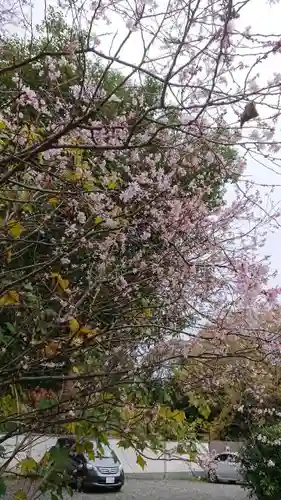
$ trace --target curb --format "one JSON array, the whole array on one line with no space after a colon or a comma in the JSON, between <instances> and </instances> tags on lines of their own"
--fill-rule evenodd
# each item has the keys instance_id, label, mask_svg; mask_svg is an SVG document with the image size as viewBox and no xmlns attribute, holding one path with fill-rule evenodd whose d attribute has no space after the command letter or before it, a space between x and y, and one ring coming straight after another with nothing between
<instances>
[{"instance_id":1,"label":"curb","mask_svg":"<svg viewBox=\"0 0 281 500\"><path fill-rule=\"evenodd\" d=\"M206 473L199 471L197 472L169 472L165 474L161 472L162 473L148 473L144 472L140 473L133 473L125 472L125 476L128 480L132 479L155 480L177 480L198 481L202 481L207 479Z\"/></svg>"}]
</instances>

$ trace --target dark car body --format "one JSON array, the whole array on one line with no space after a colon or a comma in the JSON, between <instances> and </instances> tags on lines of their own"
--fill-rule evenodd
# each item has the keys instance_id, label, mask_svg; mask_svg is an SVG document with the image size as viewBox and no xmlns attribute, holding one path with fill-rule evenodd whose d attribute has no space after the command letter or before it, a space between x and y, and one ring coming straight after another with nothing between
<instances>
[{"instance_id":1,"label":"dark car body","mask_svg":"<svg viewBox=\"0 0 281 500\"><path fill-rule=\"evenodd\" d=\"M95 458L91 460L85 452L79 453L75 451L75 440L71 438L59 438L56 444L56 447L66 449L68 450L69 458L67 470L70 485L75 487L80 490L87 488L95 488L113 490L117 491L121 489L124 483L124 473L123 468L118 458L114 452L109 446L105 445L102 446L102 454L94 444L94 450Z\"/></svg>"}]
</instances>

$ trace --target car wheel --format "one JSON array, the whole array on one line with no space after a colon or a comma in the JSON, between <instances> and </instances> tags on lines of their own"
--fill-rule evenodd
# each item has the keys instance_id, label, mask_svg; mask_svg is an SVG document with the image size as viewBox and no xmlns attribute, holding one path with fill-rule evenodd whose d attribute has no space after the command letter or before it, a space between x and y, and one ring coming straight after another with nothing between
<instances>
[{"instance_id":1,"label":"car wheel","mask_svg":"<svg viewBox=\"0 0 281 500\"><path fill-rule=\"evenodd\" d=\"M214 469L210 469L208 473L208 478L209 482L214 483L219 483L218 478Z\"/></svg>"}]
</instances>

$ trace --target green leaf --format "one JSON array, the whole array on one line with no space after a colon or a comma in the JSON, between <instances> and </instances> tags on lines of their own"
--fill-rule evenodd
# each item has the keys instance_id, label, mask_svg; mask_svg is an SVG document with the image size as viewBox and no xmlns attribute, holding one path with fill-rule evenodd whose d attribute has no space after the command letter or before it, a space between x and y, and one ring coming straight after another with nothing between
<instances>
[{"instance_id":1,"label":"green leaf","mask_svg":"<svg viewBox=\"0 0 281 500\"><path fill-rule=\"evenodd\" d=\"M210 415L211 411L209 405L207 404L202 404L198 409L199 413L203 416L203 418L207 420Z\"/></svg>"},{"instance_id":2,"label":"green leaf","mask_svg":"<svg viewBox=\"0 0 281 500\"><path fill-rule=\"evenodd\" d=\"M51 492L51 500L59 500L59 498L55 493Z\"/></svg>"},{"instance_id":3,"label":"green leaf","mask_svg":"<svg viewBox=\"0 0 281 500\"><path fill-rule=\"evenodd\" d=\"M5 495L7 488L6 484L3 478L0 478L0 497Z\"/></svg>"},{"instance_id":4,"label":"green leaf","mask_svg":"<svg viewBox=\"0 0 281 500\"><path fill-rule=\"evenodd\" d=\"M130 447L130 442L127 440L123 439L118 442L118 447L125 449L131 448Z\"/></svg>"},{"instance_id":5,"label":"green leaf","mask_svg":"<svg viewBox=\"0 0 281 500\"><path fill-rule=\"evenodd\" d=\"M33 214L33 206L30 204L25 204L22 208L23 211L31 214L32 212Z\"/></svg>"},{"instance_id":6,"label":"green leaf","mask_svg":"<svg viewBox=\"0 0 281 500\"><path fill-rule=\"evenodd\" d=\"M28 497L26 492L25 492L21 489L17 491L14 495L13 499L16 500L28 500Z\"/></svg>"},{"instance_id":7,"label":"green leaf","mask_svg":"<svg viewBox=\"0 0 281 500\"><path fill-rule=\"evenodd\" d=\"M66 467L69 461L69 453L67 449L65 449L53 447L49 452L50 460L55 463L56 468L63 469Z\"/></svg>"},{"instance_id":8,"label":"green leaf","mask_svg":"<svg viewBox=\"0 0 281 500\"><path fill-rule=\"evenodd\" d=\"M95 219L95 224L99 224L104 220L99 216L97 216Z\"/></svg>"},{"instance_id":9,"label":"green leaf","mask_svg":"<svg viewBox=\"0 0 281 500\"><path fill-rule=\"evenodd\" d=\"M16 332L14 325L8 322L6 323L5 324L6 328L13 334L17 333Z\"/></svg>"},{"instance_id":10,"label":"green leaf","mask_svg":"<svg viewBox=\"0 0 281 500\"><path fill-rule=\"evenodd\" d=\"M43 410L46 409L54 407L56 405L56 401L52 399L41 398L39 404L39 408Z\"/></svg>"},{"instance_id":11,"label":"green leaf","mask_svg":"<svg viewBox=\"0 0 281 500\"><path fill-rule=\"evenodd\" d=\"M90 441L84 441L83 439L83 442L80 442L76 443L75 448L78 453L81 453L86 452L90 459L94 461L95 455L93 448L93 443Z\"/></svg>"},{"instance_id":12,"label":"green leaf","mask_svg":"<svg viewBox=\"0 0 281 500\"><path fill-rule=\"evenodd\" d=\"M93 443L90 441L88 441L84 443L84 450L87 454L91 460L94 460L95 456L93 448Z\"/></svg>"},{"instance_id":13,"label":"green leaf","mask_svg":"<svg viewBox=\"0 0 281 500\"><path fill-rule=\"evenodd\" d=\"M138 454L136 463L144 470L145 464L146 466L146 461L144 459L140 454L139 456Z\"/></svg>"},{"instance_id":14,"label":"green leaf","mask_svg":"<svg viewBox=\"0 0 281 500\"><path fill-rule=\"evenodd\" d=\"M37 462L31 457L29 457L22 460L19 465L20 467L20 471L23 473L36 472L37 466Z\"/></svg>"},{"instance_id":15,"label":"green leaf","mask_svg":"<svg viewBox=\"0 0 281 500\"><path fill-rule=\"evenodd\" d=\"M93 183L89 183L91 182L83 184L83 188L87 191L89 191L89 192L93 190Z\"/></svg>"}]
</instances>

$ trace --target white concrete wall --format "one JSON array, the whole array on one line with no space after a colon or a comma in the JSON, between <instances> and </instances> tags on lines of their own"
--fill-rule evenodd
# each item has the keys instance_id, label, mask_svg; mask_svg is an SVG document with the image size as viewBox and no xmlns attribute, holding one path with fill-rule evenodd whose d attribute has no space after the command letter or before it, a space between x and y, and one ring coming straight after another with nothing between
<instances>
[{"instance_id":1,"label":"white concrete wall","mask_svg":"<svg viewBox=\"0 0 281 500\"><path fill-rule=\"evenodd\" d=\"M189 461L188 455L180 455L175 453L177 442L166 442L166 455L160 454L155 454L152 450L148 449L144 450L143 454L146 461L146 466L143 470L137 463L137 453L133 448L125 449L118 447L118 440L110 439L110 445L116 453L124 467L124 472L136 474L146 473L162 474L192 472L203 472L203 470L198 464ZM28 456L32 456L35 460L39 460L49 448L56 443L57 436L34 436L28 439L23 444L24 435L17 438L11 438L3 443L9 455L18 447L20 450L12 461L10 465L9 469L16 467L20 460ZM208 453L209 448L208 443L202 443L198 449L199 455Z\"/></svg>"}]
</instances>

